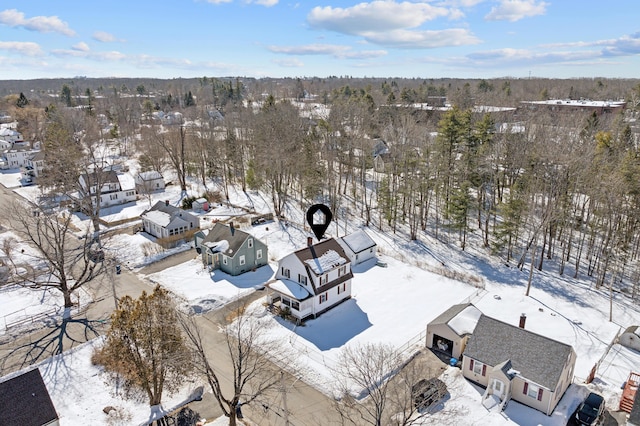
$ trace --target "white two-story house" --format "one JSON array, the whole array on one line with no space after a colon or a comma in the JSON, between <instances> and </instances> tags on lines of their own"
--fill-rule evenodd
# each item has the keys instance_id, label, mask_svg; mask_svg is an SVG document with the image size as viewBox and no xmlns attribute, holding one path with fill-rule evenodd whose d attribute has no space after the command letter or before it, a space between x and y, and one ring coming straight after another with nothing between
<instances>
[{"instance_id":1,"label":"white two-story house","mask_svg":"<svg viewBox=\"0 0 640 426\"><path fill-rule=\"evenodd\" d=\"M122 204L136 200L135 183L131 175L119 174L112 170L108 170L81 175L79 179L81 197L86 198L91 197L91 203L95 206L97 201L98 191L100 198L100 207L107 207Z\"/></svg>"},{"instance_id":2,"label":"white two-story house","mask_svg":"<svg viewBox=\"0 0 640 426\"><path fill-rule=\"evenodd\" d=\"M275 274L274 279L267 284L270 291L267 297L268 303L288 312L294 317L299 320L317 316L351 297L351 283L353 276L351 269L351 263L343 248L335 239L331 238L306 247L282 258L278 263L278 269Z\"/></svg>"}]
</instances>

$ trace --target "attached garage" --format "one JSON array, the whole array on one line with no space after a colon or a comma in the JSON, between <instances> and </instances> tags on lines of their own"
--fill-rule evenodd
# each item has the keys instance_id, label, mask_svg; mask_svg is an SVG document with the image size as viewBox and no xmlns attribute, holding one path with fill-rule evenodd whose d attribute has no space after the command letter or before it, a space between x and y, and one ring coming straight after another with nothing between
<instances>
[{"instance_id":1,"label":"attached garage","mask_svg":"<svg viewBox=\"0 0 640 426\"><path fill-rule=\"evenodd\" d=\"M437 317L427 325L427 329L426 346L433 350L444 354L453 358L460 359L461 355L464 350L467 341L475 328L481 314L480 310L470 303L455 305L451 307Z\"/></svg>"}]
</instances>

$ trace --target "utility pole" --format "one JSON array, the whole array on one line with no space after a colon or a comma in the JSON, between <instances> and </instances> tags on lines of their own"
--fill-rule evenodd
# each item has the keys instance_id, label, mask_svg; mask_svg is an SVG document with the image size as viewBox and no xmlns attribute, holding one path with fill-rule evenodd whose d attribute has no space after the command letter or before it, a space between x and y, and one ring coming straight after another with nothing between
<instances>
[{"instance_id":1,"label":"utility pole","mask_svg":"<svg viewBox=\"0 0 640 426\"><path fill-rule=\"evenodd\" d=\"M290 426L288 414L287 401L287 394L286 390L284 373L285 372L281 371L281 385L282 395L284 414L285 426Z\"/></svg>"}]
</instances>

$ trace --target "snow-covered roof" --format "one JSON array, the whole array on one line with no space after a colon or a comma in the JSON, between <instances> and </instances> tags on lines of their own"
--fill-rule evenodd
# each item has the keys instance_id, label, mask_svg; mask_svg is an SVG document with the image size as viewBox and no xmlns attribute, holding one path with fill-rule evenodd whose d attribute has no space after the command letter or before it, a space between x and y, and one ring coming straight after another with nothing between
<instances>
[{"instance_id":1,"label":"snow-covered roof","mask_svg":"<svg viewBox=\"0 0 640 426\"><path fill-rule=\"evenodd\" d=\"M297 300L304 300L310 296L309 292L303 287L297 283L290 280L276 280L267 284L267 286L273 290L293 298Z\"/></svg>"},{"instance_id":2,"label":"snow-covered roof","mask_svg":"<svg viewBox=\"0 0 640 426\"><path fill-rule=\"evenodd\" d=\"M171 215L161 211L155 210L150 210L143 214L144 217L155 224L160 225L158 226L164 227L168 226L171 221Z\"/></svg>"},{"instance_id":3,"label":"snow-covered roof","mask_svg":"<svg viewBox=\"0 0 640 426\"><path fill-rule=\"evenodd\" d=\"M204 242L203 245L209 248L211 252L224 252L228 250L230 246L229 241L227 240L219 240L221 241L211 242Z\"/></svg>"},{"instance_id":4,"label":"snow-covered roof","mask_svg":"<svg viewBox=\"0 0 640 426\"><path fill-rule=\"evenodd\" d=\"M615 108L624 107L627 103L624 101L597 101L586 99L574 100L576 99L567 99L563 100L557 99L550 99L552 100L534 101L522 101L527 104L548 105L558 105L578 107L582 107L601 108L606 107Z\"/></svg>"},{"instance_id":5,"label":"snow-covered roof","mask_svg":"<svg viewBox=\"0 0 640 426\"><path fill-rule=\"evenodd\" d=\"M330 249L323 253L321 256L309 259L304 261L314 272L318 275L322 274L329 270L333 269L337 266L347 263L347 260L335 251Z\"/></svg>"},{"instance_id":6,"label":"snow-covered roof","mask_svg":"<svg viewBox=\"0 0 640 426\"><path fill-rule=\"evenodd\" d=\"M342 237L342 241L355 253L359 253L377 245L375 242L364 230L358 230L353 233Z\"/></svg>"},{"instance_id":7,"label":"snow-covered roof","mask_svg":"<svg viewBox=\"0 0 640 426\"><path fill-rule=\"evenodd\" d=\"M153 170L151 171L139 172L139 177L143 180L148 180L163 179L162 175L158 171Z\"/></svg>"},{"instance_id":8,"label":"snow-covered roof","mask_svg":"<svg viewBox=\"0 0 640 426\"><path fill-rule=\"evenodd\" d=\"M127 191L136 189L135 188L135 181L133 177L129 174L127 173L125 174L119 174L117 175L120 186L122 191Z\"/></svg>"},{"instance_id":9,"label":"snow-covered roof","mask_svg":"<svg viewBox=\"0 0 640 426\"><path fill-rule=\"evenodd\" d=\"M472 334L482 313L480 310L473 305L470 304L460 312L451 319L448 324L458 335L462 336L466 334Z\"/></svg>"}]
</instances>

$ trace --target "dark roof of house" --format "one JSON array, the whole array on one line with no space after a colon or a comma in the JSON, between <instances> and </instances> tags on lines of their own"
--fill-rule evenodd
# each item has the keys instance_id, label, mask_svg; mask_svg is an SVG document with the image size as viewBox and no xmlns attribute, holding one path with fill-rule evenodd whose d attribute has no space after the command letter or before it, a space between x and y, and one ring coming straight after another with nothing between
<instances>
[{"instance_id":1,"label":"dark roof of house","mask_svg":"<svg viewBox=\"0 0 640 426\"><path fill-rule=\"evenodd\" d=\"M112 170L105 170L98 172L100 174L99 178L100 180L100 184L103 185L109 183L119 183L118 175L117 175L116 171ZM93 187L97 184L98 176L96 172L92 172L94 173L83 174L84 181L86 182L89 187Z\"/></svg>"},{"instance_id":2,"label":"dark roof of house","mask_svg":"<svg viewBox=\"0 0 640 426\"><path fill-rule=\"evenodd\" d=\"M0 383L0 424L4 426L41 426L50 422L58 418L56 411L43 380L39 370L37 368L30 371Z\"/></svg>"},{"instance_id":3,"label":"dark roof of house","mask_svg":"<svg viewBox=\"0 0 640 426\"><path fill-rule=\"evenodd\" d=\"M334 239L330 238L313 245L306 247L295 252L296 257L302 262L308 275L311 277L312 269L306 261L313 259L318 262L318 267L324 270L328 266L332 269L338 265L325 265L321 259L327 252L332 251L336 252L341 259L341 265L349 263L349 259L345 253L341 245ZM316 289L313 279L311 282L316 295L324 292L332 288L353 277L353 274L350 269L348 273L341 276Z\"/></svg>"},{"instance_id":4,"label":"dark roof of house","mask_svg":"<svg viewBox=\"0 0 640 426\"><path fill-rule=\"evenodd\" d=\"M205 243L217 243L221 241L227 241L228 245L223 252L226 256L232 257L236 254L243 244L251 235L245 232L231 226L225 225L220 223L216 223L203 240L201 244L206 245Z\"/></svg>"},{"instance_id":5,"label":"dark roof of house","mask_svg":"<svg viewBox=\"0 0 640 426\"><path fill-rule=\"evenodd\" d=\"M481 314L476 327L465 348L463 355L474 359L490 366L495 366L507 360L511 360L512 368L519 372L521 376L548 389L555 390L568 358L573 351L571 346L486 316Z\"/></svg>"},{"instance_id":6,"label":"dark roof of house","mask_svg":"<svg viewBox=\"0 0 640 426\"><path fill-rule=\"evenodd\" d=\"M149 209L144 212L143 214L149 211L159 211L168 214L172 217L184 211L180 208L170 204L165 201L158 201Z\"/></svg>"}]
</instances>

